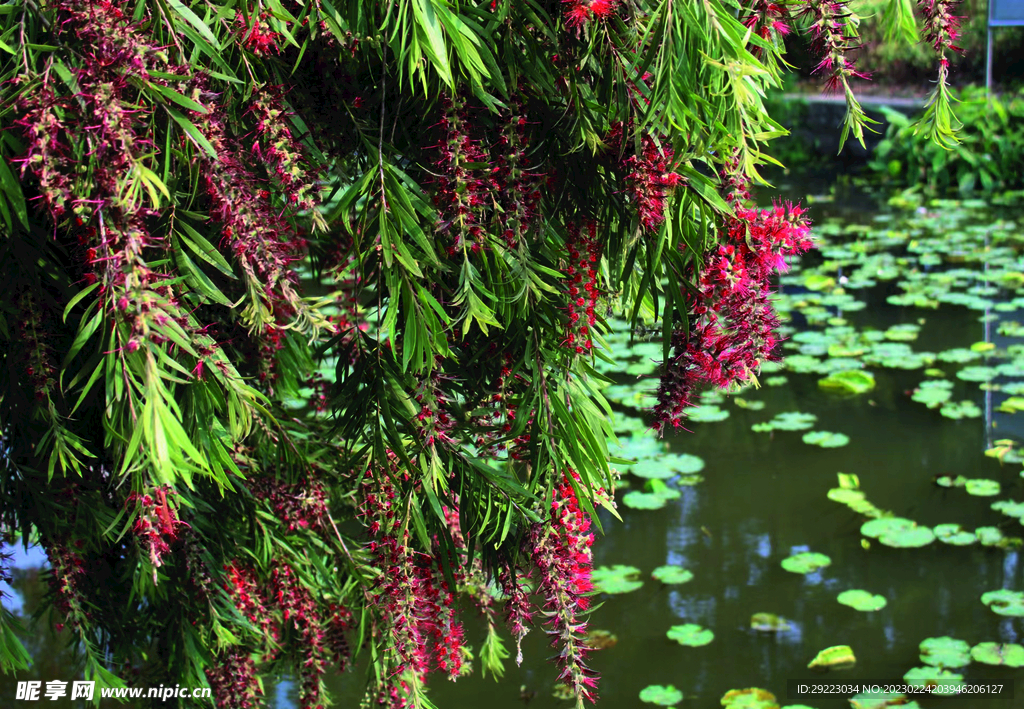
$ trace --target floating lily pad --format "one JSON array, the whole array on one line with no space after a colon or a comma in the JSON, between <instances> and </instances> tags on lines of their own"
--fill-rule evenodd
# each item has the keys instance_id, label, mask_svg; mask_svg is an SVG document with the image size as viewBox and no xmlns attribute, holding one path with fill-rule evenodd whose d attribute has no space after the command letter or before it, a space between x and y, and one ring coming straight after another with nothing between
<instances>
[{"instance_id":1,"label":"floating lily pad","mask_svg":"<svg viewBox=\"0 0 1024 709\"><path fill-rule=\"evenodd\" d=\"M731 689L721 698L721 705L726 709L780 709L775 695L768 691L760 688Z\"/></svg>"},{"instance_id":2,"label":"floating lily pad","mask_svg":"<svg viewBox=\"0 0 1024 709\"><path fill-rule=\"evenodd\" d=\"M651 685L640 691L639 696L641 701L659 706L674 706L680 702L684 697L683 693L671 685L666 686L656 685Z\"/></svg>"},{"instance_id":3,"label":"floating lily pad","mask_svg":"<svg viewBox=\"0 0 1024 709\"><path fill-rule=\"evenodd\" d=\"M951 363L957 363L962 364L974 361L981 358L980 354L965 348L956 348L937 353L937 358L941 361Z\"/></svg>"},{"instance_id":4,"label":"floating lily pad","mask_svg":"<svg viewBox=\"0 0 1024 709\"><path fill-rule=\"evenodd\" d=\"M994 496L999 494L1001 490L1000 485L997 481L985 479L968 479L965 485L965 489L967 493L973 496Z\"/></svg>"},{"instance_id":5,"label":"floating lily pad","mask_svg":"<svg viewBox=\"0 0 1024 709\"><path fill-rule=\"evenodd\" d=\"M943 405L939 412L944 417L956 420L966 418L979 418L982 414L981 409L972 401L967 400L959 402L949 402Z\"/></svg>"},{"instance_id":6,"label":"floating lily pad","mask_svg":"<svg viewBox=\"0 0 1024 709\"><path fill-rule=\"evenodd\" d=\"M913 701L907 702L906 694L898 693L870 692L862 692L849 699L852 709L888 709L891 707L902 709L920 709L919 705Z\"/></svg>"},{"instance_id":7,"label":"floating lily pad","mask_svg":"<svg viewBox=\"0 0 1024 709\"><path fill-rule=\"evenodd\" d=\"M912 324L899 324L888 328L885 332L886 339L901 342L907 342L916 340L921 329L920 325Z\"/></svg>"},{"instance_id":8,"label":"floating lily pad","mask_svg":"<svg viewBox=\"0 0 1024 709\"><path fill-rule=\"evenodd\" d=\"M788 383L788 378L784 376L780 375L766 378L763 382L768 386L775 387L782 386Z\"/></svg>"},{"instance_id":9,"label":"floating lily pad","mask_svg":"<svg viewBox=\"0 0 1024 709\"><path fill-rule=\"evenodd\" d=\"M991 509L1001 512L1005 515L1012 517L1019 520L1024 524L1024 502L1008 500L999 500L991 504Z\"/></svg>"},{"instance_id":10,"label":"floating lily pad","mask_svg":"<svg viewBox=\"0 0 1024 709\"><path fill-rule=\"evenodd\" d=\"M859 611L872 611L879 610L885 607L887 603L885 597L862 590L858 589L854 589L841 592L837 598L838 602L851 607Z\"/></svg>"},{"instance_id":11,"label":"floating lily pad","mask_svg":"<svg viewBox=\"0 0 1024 709\"><path fill-rule=\"evenodd\" d=\"M948 670L935 667L918 667L910 670L902 677L908 685L915 687L931 687L929 694L937 696L952 696L958 694L963 685L963 676Z\"/></svg>"},{"instance_id":12,"label":"floating lily pad","mask_svg":"<svg viewBox=\"0 0 1024 709\"><path fill-rule=\"evenodd\" d=\"M972 382L988 382L997 377L999 373L997 369L993 367L983 366L968 366L957 372L956 377L962 380Z\"/></svg>"},{"instance_id":13,"label":"floating lily pad","mask_svg":"<svg viewBox=\"0 0 1024 709\"><path fill-rule=\"evenodd\" d=\"M783 569L795 573L804 574L811 573L821 568L831 565L831 559L827 556L823 554L814 552L801 552L782 560L781 565Z\"/></svg>"},{"instance_id":14,"label":"floating lily pad","mask_svg":"<svg viewBox=\"0 0 1024 709\"><path fill-rule=\"evenodd\" d=\"M794 431L811 429L818 418L814 414L799 412L785 412L776 415L772 420L759 425L767 425L767 428L760 429L754 428L754 430L767 431L773 430Z\"/></svg>"},{"instance_id":15,"label":"floating lily pad","mask_svg":"<svg viewBox=\"0 0 1024 709\"><path fill-rule=\"evenodd\" d=\"M761 612L753 614L751 618L751 629L763 632L782 632L790 630L791 627L785 619L777 615L770 613Z\"/></svg>"},{"instance_id":16,"label":"floating lily pad","mask_svg":"<svg viewBox=\"0 0 1024 709\"><path fill-rule=\"evenodd\" d=\"M597 629L589 630L583 642L586 646L594 650L608 649L615 646L619 640L616 635L607 630Z\"/></svg>"},{"instance_id":17,"label":"floating lily pad","mask_svg":"<svg viewBox=\"0 0 1024 709\"><path fill-rule=\"evenodd\" d=\"M984 593L981 597L982 603L986 605L994 612L1002 616L1019 617L1024 617L1024 592L1004 589Z\"/></svg>"},{"instance_id":18,"label":"floating lily pad","mask_svg":"<svg viewBox=\"0 0 1024 709\"><path fill-rule=\"evenodd\" d=\"M948 476L941 476L935 479L935 483L941 487L945 487L949 488L956 487L964 487L968 479L961 475L955 478Z\"/></svg>"},{"instance_id":19,"label":"floating lily pad","mask_svg":"<svg viewBox=\"0 0 1024 709\"><path fill-rule=\"evenodd\" d=\"M1001 546L1007 538L998 527L987 526L978 528L974 531L979 543L983 546Z\"/></svg>"},{"instance_id":20,"label":"floating lily pad","mask_svg":"<svg viewBox=\"0 0 1024 709\"><path fill-rule=\"evenodd\" d=\"M692 572L676 565L663 565L655 569L652 573L653 578L665 584L682 584L692 580L694 576Z\"/></svg>"},{"instance_id":21,"label":"floating lily pad","mask_svg":"<svg viewBox=\"0 0 1024 709\"><path fill-rule=\"evenodd\" d=\"M722 421L728 418L730 414L729 410L723 409L716 405L711 405L706 404L690 407L685 413L690 420L698 422L715 422Z\"/></svg>"},{"instance_id":22,"label":"floating lily pad","mask_svg":"<svg viewBox=\"0 0 1024 709\"><path fill-rule=\"evenodd\" d=\"M920 660L928 665L947 668L957 668L967 666L971 661L971 649L969 644L965 641L946 636L927 638L919 644Z\"/></svg>"},{"instance_id":23,"label":"floating lily pad","mask_svg":"<svg viewBox=\"0 0 1024 709\"><path fill-rule=\"evenodd\" d=\"M695 624L684 624L672 626L667 633L668 638L677 642L681 645L695 647L707 645L714 639L714 633L710 630L706 629L699 625Z\"/></svg>"},{"instance_id":24,"label":"floating lily pad","mask_svg":"<svg viewBox=\"0 0 1024 709\"><path fill-rule=\"evenodd\" d=\"M850 394L860 394L874 389L876 384L874 376L870 372L858 370L835 371L817 382L820 389L836 392Z\"/></svg>"},{"instance_id":25,"label":"floating lily pad","mask_svg":"<svg viewBox=\"0 0 1024 709\"><path fill-rule=\"evenodd\" d=\"M860 529L861 534L867 537L878 538L884 534L915 527L916 523L911 520L899 517L885 517L883 518L871 520L863 524Z\"/></svg>"},{"instance_id":26,"label":"floating lily pad","mask_svg":"<svg viewBox=\"0 0 1024 709\"><path fill-rule=\"evenodd\" d=\"M1024 667L1024 647L1018 644L1001 644L993 642L983 642L970 649L970 656L976 661L984 664L995 665L1001 665L1015 668Z\"/></svg>"},{"instance_id":27,"label":"floating lily pad","mask_svg":"<svg viewBox=\"0 0 1024 709\"><path fill-rule=\"evenodd\" d=\"M643 582L639 579L641 573L639 568L626 565L613 565L612 567L600 566L592 570L591 578L594 589L599 592L611 594L622 594L635 591L643 586Z\"/></svg>"},{"instance_id":28,"label":"floating lily pad","mask_svg":"<svg viewBox=\"0 0 1024 709\"><path fill-rule=\"evenodd\" d=\"M677 490L666 487L661 480L654 479L649 481L648 486L652 483L661 483L660 487L652 491L645 492L637 490L630 491L623 496L622 503L628 508L642 510L653 510L663 508L667 502L681 497L681 493Z\"/></svg>"},{"instance_id":29,"label":"floating lily pad","mask_svg":"<svg viewBox=\"0 0 1024 709\"><path fill-rule=\"evenodd\" d=\"M914 391L911 397L913 401L924 404L929 408L937 408L945 403L951 398L953 383L945 380L923 381Z\"/></svg>"},{"instance_id":30,"label":"floating lily pad","mask_svg":"<svg viewBox=\"0 0 1024 709\"><path fill-rule=\"evenodd\" d=\"M753 411L759 411L764 409L766 405L764 401L753 400L749 400L739 397L735 397L733 401L738 407Z\"/></svg>"},{"instance_id":31,"label":"floating lily pad","mask_svg":"<svg viewBox=\"0 0 1024 709\"><path fill-rule=\"evenodd\" d=\"M848 444L850 440L845 434L825 431L812 431L803 435L802 440L806 443L812 445L817 445L824 448L833 448L842 447Z\"/></svg>"},{"instance_id":32,"label":"floating lily pad","mask_svg":"<svg viewBox=\"0 0 1024 709\"><path fill-rule=\"evenodd\" d=\"M849 505L856 502L865 500L865 494L863 491L843 488L833 488L828 491L827 496L829 500Z\"/></svg>"},{"instance_id":33,"label":"floating lily pad","mask_svg":"<svg viewBox=\"0 0 1024 709\"><path fill-rule=\"evenodd\" d=\"M675 476L676 472L672 470L661 460L642 460L635 464L629 468L630 473L639 477L647 479L669 479Z\"/></svg>"},{"instance_id":34,"label":"floating lily pad","mask_svg":"<svg viewBox=\"0 0 1024 709\"><path fill-rule=\"evenodd\" d=\"M974 543L978 541L977 536L972 532L957 524L940 524L933 528L933 532L938 540L943 543L955 546L966 546Z\"/></svg>"},{"instance_id":35,"label":"floating lily pad","mask_svg":"<svg viewBox=\"0 0 1024 709\"><path fill-rule=\"evenodd\" d=\"M813 660L808 664L808 668L813 669L843 669L851 667L856 663L856 659L851 647L844 645L827 648L819 652Z\"/></svg>"},{"instance_id":36,"label":"floating lily pad","mask_svg":"<svg viewBox=\"0 0 1024 709\"><path fill-rule=\"evenodd\" d=\"M896 530L885 533L878 537L878 541L884 545L896 548L916 548L926 546L935 540L935 535L929 527L921 526L916 526L912 528Z\"/></svg>"}]
</instances>

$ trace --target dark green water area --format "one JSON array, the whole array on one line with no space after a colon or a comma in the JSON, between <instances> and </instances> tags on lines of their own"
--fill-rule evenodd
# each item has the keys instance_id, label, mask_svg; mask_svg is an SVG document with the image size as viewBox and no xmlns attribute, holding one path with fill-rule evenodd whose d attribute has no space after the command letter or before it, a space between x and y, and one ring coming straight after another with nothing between
<instances>
[{"instance_id":1,"label":"dark green water area","mask_svg":"<svg viewBox=\"0 0 1024 709\"><path fill-rule=\"evenodd\" d=\"M614 454L634 462L614 466L623 474L615 500L622 522L603 512L604 533L594 543L595 578L601 590L589 626L612 634L590 658L601 677L598 708L619 709L658 705L714 709L731 690L762 689L728 696L734 709L886 707L964 709L1024 708L1024 569L1021 562L1024 506L1024 334L1024 201L929 201L908 193L882 201L839 189L815 195L827 182L778 181L782 195L809 195L819 248L781 276L776 303L784 318L785 362L763 368L758 387L704 396L685 430L658 440L647 427L662 345L631 338L624 322L613 320L608 344L617 364L602 367L614 382L604 392L616 409ZM521 668L510 658L500 682L476 672L453 683L435 679L429 696L442 709L567 709L573 703L560 698L546 637L538 627L526 638ZM857 696L852 692L797 696L789 691L793 679L852 686L976 682L1003 687L1000 694ZM38 632L30 646L39 664L30 678L69 679L48 630ZM364 665L330 682L343 707L357 707ZM294 687L283 682L268 688L268 707L295 708ZM26 608L38 601L37 571L22 569L17 578ZM823 650L837 648L822 661L842 663L823 673L807 667ZM466 640L478 649L485 629L470 620ZM0 682L2 696L14 697L10 677Z\"/></svg>"}]
</instances>

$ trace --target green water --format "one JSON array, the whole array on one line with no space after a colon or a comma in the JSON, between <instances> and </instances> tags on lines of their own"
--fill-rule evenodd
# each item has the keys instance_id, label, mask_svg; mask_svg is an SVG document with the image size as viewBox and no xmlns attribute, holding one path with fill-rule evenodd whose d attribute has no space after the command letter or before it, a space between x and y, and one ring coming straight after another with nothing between
<instances>
[{"instance_id":1,"label":"green water","mask_svg":"<svg viewBox=\"0 0 1024 709\"><path fill-rule=\"evenodd\" d=\"M599 708L643 707L637 695L648 684L674 685L686 695L680 707L712 709L730 688L762 687L776 694L780 705L803 704L820 709L849 708L849 694L799 698L787 695L787 680L812 679L852 684L901 682L904 672L919 665L918 644L927 637L951 635L971 643L1021 641L1021 620L997 615L979 601L984 592L1001 588L1024 589L1019 551L977 546L953 547L937 542L921 549L893 549L873 541L865 550L859 528L867 518L825 498L839 471L858 475L867 498L879 507L928 526L951 522L970 528L997 525L1008 535L1022 534L1018 522L989 508L994 499L1023 499L1019 463L1003 463L982 454L998 438L1024 439L1024 427L994 408L1005 395L986 394L974 383L953 378L955 400L972 399L985 413L978 419L950 420L910 399L909 392L924 379L923 371L873 367L877 389L854 397L839 397L818 390L819 375L782 371L789 384L742 393L745 398L765 402L763 411L745 410L728 401L721 404L731 415L723 422L691 424L691 430L666 438L673 452L697 454L707 462L700 485L679 487L682 496L659 511L620 509L621 524L603 513L604 534L594 545L595 565L629 564L641 569L644 587L628 595L599 597L605 603L591 615L590 625L616 633L618 644L592 654L592 665L601 675ZM555 672L542 630L536 628L525 641L522 668L507 660L506 678L498 682L475 673L454 683L434 679L430 696L441 709L565 709L572 704L553 698ZM847 316L859 328L925 321L913 349L937 352L991 338L1001 347L1010 342L979 321L980 311L945 304L936 311L888 306L885 297L901 291L890 281L856 293L869 307ZM1017 696L916 697L920 706L959 709L1024 707L1024 671L973 664L963 671L967 679L1016 685ZM803 443L800 432L753 433L750 426L783 411L811 412L819 417L814 429L845 433L851 444L827 450ZM34 637L32 649L40 664L30 678L60 679L68 661L48 633ZM805 668L818 651L833 645L850 645L858 658L854 668L820 675ZM1003 485L999 497L971 497L962 489L938 488L932 480L941 475L994 479ZM669 626L692 622L713 630L716 639L705 647L683 647L665 638ZM782 570L780 560L804 549L828 554L832 565L805 576ZM886 608L865 614L839 604L835 597L846 589L864 589L887 598ZM872 223L873 214L863 202L838 208L826 203L813 210L817 221L836 215L852 223ZM356 707L364 676L361 668L330 680L344 707ZM787 633L767 634L750 630L750 616L760 611L780 614L793 626ZM653 569L668 562L693 571L694 579L680 586L664 586L649 577ZM286 682L268 689L269 707L295 708L295 688ZM18 584L31 608L40 590L32 572L21 572ZM0 706L15 706L13 678L0 679ZM470 619L466 640L478 648L483 629ZM805 327L799 314L793 324Z\"/></svg>"}]
</instances>

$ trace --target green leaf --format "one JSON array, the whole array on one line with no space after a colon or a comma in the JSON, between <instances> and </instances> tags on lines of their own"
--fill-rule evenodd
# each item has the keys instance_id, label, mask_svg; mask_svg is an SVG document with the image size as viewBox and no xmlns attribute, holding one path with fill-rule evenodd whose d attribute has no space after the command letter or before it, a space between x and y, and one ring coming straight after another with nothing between
<instances>
[{"instance_id":1,"label":"green leaf","mask_svg":"<svg viewBox=\"0 0 1024 709\"><path fill-rule=\"evenodd\" d=\"M218 156L215 149L202 132L188 119L173 108L166 107L167 112L183 129L192 141L207 154L210 159L217 160Z\"/></svg>"}]
</instances>

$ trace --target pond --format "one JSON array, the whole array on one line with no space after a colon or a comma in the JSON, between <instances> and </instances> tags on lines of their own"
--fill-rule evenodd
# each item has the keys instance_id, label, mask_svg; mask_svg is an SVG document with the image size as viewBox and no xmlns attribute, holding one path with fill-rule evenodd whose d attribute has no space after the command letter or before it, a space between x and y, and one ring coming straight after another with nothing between
<instances>
[{"instance_id":1,"label":"pond","mask_svg":"<svg viewBox=\"0 0 1024 709\"><path fill-rule=\"evenodd\" d=\"M643 707L639 694L648 685L672 685L684 694L679 707L716 708L729 690L757 687L777 695L777 706L850 707L850 693L798 697L787 690L796 679L855 684L897 684L907 677L937 678L943 666L968 680L1004 685L1002 695L912 696L919 706L982 709L1024 705L1024 695L1008 698L1022 671L985 662L1015 663L1024 649L979 647L981 643L1021 643L1024 597L989 591L1024 591L1019 539L1024 511L1020 452L1024 429L1014 412L1024 408L1024 320L1023 238L1012 220L1024 210L975 202L919 202L909 195L872 209L863 198L840 195L834 202L819 197L811 207L820 248L782 277L777 306L787 315L784 363L764 370L758 388L704 399L687 431L656 440L643 420L661 344L629 342L623 322L608 340L622 363L606 369L615 382L605 393L616 405L617 454L638 463L622 464L624 489L616 495L621 522L602 512L605 534L594 543L595 567L634 566L636 575L607 579L606 589L635 591L600 595L589 626L613 632L618 642L591 655L601 676L599 708ZM486 706L490 709L563 709L572 705L556 697L551 652L538 628L526 638L522 668L509 659L501 682L474 673L454 683L432 682L431 697L440 709ZM52 637L36 635L31 648L40 664L30 678L64 679ZM857 659L854 667L818 674L807 667L820 650L848 645ZM360 668L330 683L342 706L356 706L363 676ZM296 707L290 682L268 688L269 707ZM20 571L17 585L31 607L41 591L35 571ZM827 556L827 566L803 568L784 559L806 551ZM750 619L760 612L782 616L785 627L753 630ZM691 572L664 584L651 574L666 564ZM922 662L921 642L947 635L966 643L937 642ZM469 624L466 640L479 647L483 628ZM0 694L13 697L13 677L0 680ZM908 521L865 524L888 513ZM775 704L750 702L735 706L769 707ZM783 190L798 195L799 183Z\"/></svg>"}]
</instances>

